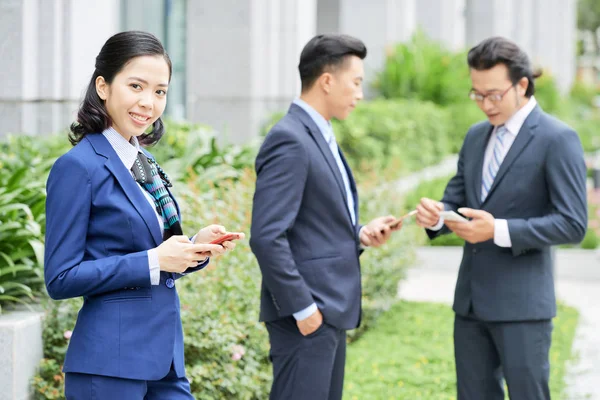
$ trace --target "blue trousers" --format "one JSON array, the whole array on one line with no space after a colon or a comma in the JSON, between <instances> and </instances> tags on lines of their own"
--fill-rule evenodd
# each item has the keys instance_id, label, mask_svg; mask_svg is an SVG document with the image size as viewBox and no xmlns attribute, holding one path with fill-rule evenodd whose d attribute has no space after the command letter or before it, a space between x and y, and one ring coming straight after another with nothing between
<instances>
[{"instance_id":1,"label":"blue trousers","mask_svg":"<svg viewBox=\"0 0 600 400\"><path fill-rule=\"evenodd\" d=\"M189 382L186 377L178 378L172 366L170 371L163 379L156 381L148 381L127 379L97 375L84 374L78 373L65 373L65 392L67 400L162 400L166 399L173 400L195 400L191 393Z\"/></svg>"}]
</instances>

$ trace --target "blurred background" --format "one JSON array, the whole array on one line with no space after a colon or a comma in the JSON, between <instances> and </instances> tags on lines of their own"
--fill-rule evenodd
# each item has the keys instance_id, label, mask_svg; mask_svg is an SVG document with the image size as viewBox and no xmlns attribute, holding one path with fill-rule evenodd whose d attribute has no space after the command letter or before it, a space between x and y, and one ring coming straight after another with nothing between
<instances>
[{"instance_id":1,"label":"blurred background","mask_svg":"<svg viewBox=\"0 0 600 400\"><path fill-rule=\"evenodd\" d=\"M248 233L255 180L253 160L265 132L279 119L300 90L297 66L302 47L316 33L337 32L358 36L367 44L365 99L346 121L333 121L337 140L353 170L361 194L360 213L363 222L382 214L401 215L412 209L421 197L441 198L445 185L456 169L457 154L468 128L485 117L468 96L471 86L465 52L484 38L498 34L516 41L544 73L536 82L536 98L543 109L573 126L582 141L589 170L589 226L583 243L556 248L555 274L559 305L554 324L551 354L551 389L553 399L600 399L600 311L600 273L597 249L600 243L600 134L599 88L600 78L600 0L36 0L0 0L0 390L0 400L64 399L62 364L82 300L49 301L43 279L46 179L55 160L71 148L66 133L94 69L94 60L104 42L117 31L136 29L152 32L161 39L172 59L174 68L166 113L166 135L151 150L172 179L187 233L213 222ZM363 285L362 327L349 333L345 400L456 399L452 336L453 322L451 303L464 242L453 234L431 241L409 220L385 247L367 250L361 258ZM260 271L245 239L232 253L211 262L208 268L176 282L181 301L187 373L197 399L258 400L267 399L271 377L266 330L258 321Z\"/></svg>"},{"instance_id":2,"label":"blurred background","mask_svg":"<svg viewBox=\"0 0 600 400\"><path fill-rule=\"evenodd\" d=\"M394 44L409 41L418 30L450 51L461 51L492 35L502 35L514 40L528 52L535 64L553 75L561 92L569 91L577 76L593 85L598 79L597 1L581 0L579 25L576 0L231 0L0 0L0 58L4 60L0 78L0 136L9 132L35 134L59 131L72 122L77 105L93 71L94 60L101 46L110 35L122 30L138 29L151 32L162 40L173 61L174 71L167 112L172 119L206 123L237 142L253 137L271 112L283 110L299 91L297 65L301 48L314 34L332 32L348 33L364 40L369 52L366 62L368 81L372 83ZM367 90L370 97L376 96L375 90Z\"/></svg>"}]
</instances>

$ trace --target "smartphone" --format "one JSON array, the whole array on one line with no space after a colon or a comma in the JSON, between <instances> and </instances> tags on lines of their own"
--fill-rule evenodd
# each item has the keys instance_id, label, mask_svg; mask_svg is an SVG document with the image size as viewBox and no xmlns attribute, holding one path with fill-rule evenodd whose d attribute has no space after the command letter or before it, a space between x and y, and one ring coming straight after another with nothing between
<instances>
[{"instance_id":1,"label":"smartphone","mask_svg":"<svg viewBox=\"0 0 600 400\"><path fill-rule=\"evenodd\" d=\"M230 233L220 237L210 242L209 244L221 244L226 241L236 240L239 239L239 235L234 233Z\"/></svg>"},{"instance_id":2,"label":"smartphone","mask_svg":"<svg viewBox=\"0 0 600 400\"><path fill-rule=\"evenodd\" d=\"M398 218L389 225L390 228L393 229L397 228L400 223L406 218L411 217L417 214L417 210L414 210Z\"/></svg>"},{"instance_id":3,"label":"smartphone","mask_svg":"<svg viewBox=\"0 0 600 400\"><path fill-rule=\"evenodd\" d=\"M468 222L470 221L461 215L453 211L442 211L441 213L440 211L440 216L444 218L444 220L448 221L463 222Z\"/></svg>"}]
</instances>

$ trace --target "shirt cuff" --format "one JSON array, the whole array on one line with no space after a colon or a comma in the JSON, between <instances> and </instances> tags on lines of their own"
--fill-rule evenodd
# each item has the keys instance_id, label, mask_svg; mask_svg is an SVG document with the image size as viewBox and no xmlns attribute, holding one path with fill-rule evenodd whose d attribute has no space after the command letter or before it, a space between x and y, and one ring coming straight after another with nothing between
<instances>
[{"instance_id":1,"label":"shirt cuff","mask_svg":"<svg viewBox=\"0 0 600 400\"><path fill-rule=\"evenodd\" d=\"M317 311L317 305L313 302L311 305L304 309L300 311L293 314L294 318L298 321L301 321L308 318L309 317Z\"/></svg>"},{"instance_id":2,"label":"shirt cuff","mask_svg":"<svg viewBox=\"0 0 600 400\"><path fill-rule=\"evenodd\" d=\"M443 228L444 222L444 218L442 217L440 217L438 223L432 227L426 228L432 231L438 231Z\"/></svg>"},{"instance_id":3,"label":"shirt cuff","mask_svg":"<svg viewBox=\"0 0 600 400\"><path fill-rule=\"evenodd\" d=\"M359 233L359 249L361 250L365 250L366 248L367 247L363 245L360 239L360 237L361 233L364 228L364 226L360 228Z\"/></svg>"},{"instance_id":4,"label":"shirt cuff","mask_svg":"<svg viewBox=\"0 0 600 400\"><path fill-rule=\"evenodd\" d=\"M159 261L156 249L149 249L148 252L148 259L150 275L151 285L159 285L160 281L160 268Z\"/></svg>"},{"instance_id":5,"label":"shirt cuff","mask_svg":"<svg viewBox=\"0 0 600 400\"><path fill-rule=\"evenodd\" d=\"M507 248L512 247L512 243L508 227L507 219L495 219L494 230L494 243L498 246Z\"/></svg>"}]
</instances>

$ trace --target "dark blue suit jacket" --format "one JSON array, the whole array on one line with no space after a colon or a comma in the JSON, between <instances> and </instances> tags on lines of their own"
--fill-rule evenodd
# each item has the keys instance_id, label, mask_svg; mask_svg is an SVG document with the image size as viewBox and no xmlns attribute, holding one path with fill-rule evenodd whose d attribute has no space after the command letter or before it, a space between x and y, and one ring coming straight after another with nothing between
<instances>
[{"instance_id":1,"label":"dark blue suit jacket","mask_svg":"<svg viewBox=\"0 0 600 400\"><path fill-rule=\"evenodd\" d=\"M147 250L162 244L161 232L154 210L103 134L88 134L80 143L56 161L50 173L47 186L45 276L48 293L54 300L83 296L84 302L70 340L63 371L145 380L157 380L167 375L173 362L178 376L184 376L183 339L178 295L173 281L182 275L161 272L160 285L151 286Z\"/></svg>"},{"instance_id":2,"label":"dark blue suit jacket","mask_svg":"<svg viewBox=\"0 0 600 400\"><path fill-rule=\"evenodd\" d=\"M358 235L360 225L353 225L348 207L342 177L334 158L322 134L310 116L297 105L292 104L288 113L269 131L256 159L257 180L253 206L250 245L259 263L263 278L261 293L260 321L271 321L290 316L315 302L322 313L326 322L341 329L353 329L359 325L361 308L361 290L359 257L360 251ZM355 202L356 221L358 221L358 199L354 180L343 156Z\"/></svg>"},{"instance_id":3,"label":"dark blue suit jacket","mask_svg":"<svg viewBox=\"0 0 600 400\"><path fill-rule=\"evenodd\" d=\"M477 244L466 243L455 292L454 311L460 315L467 315L471 307L476 316L485 321L517 321L550 319L557 314L552 266L551 245L580 242L586 233L587 221L586 171L583 151L578 135L568 126L544 112L537 105L527 118L505 158L484 202L480 201L484 155L493 127L486 121L473 126L468 132L459 156L457 173L448 184L442 200L453 211L463 206L488 211L496 218L507 219L512 248L503 248L494 244L493 240ZM432 237L449 232L445 226L441 231L427 233Z\"/></svg>"}]
</instances>

